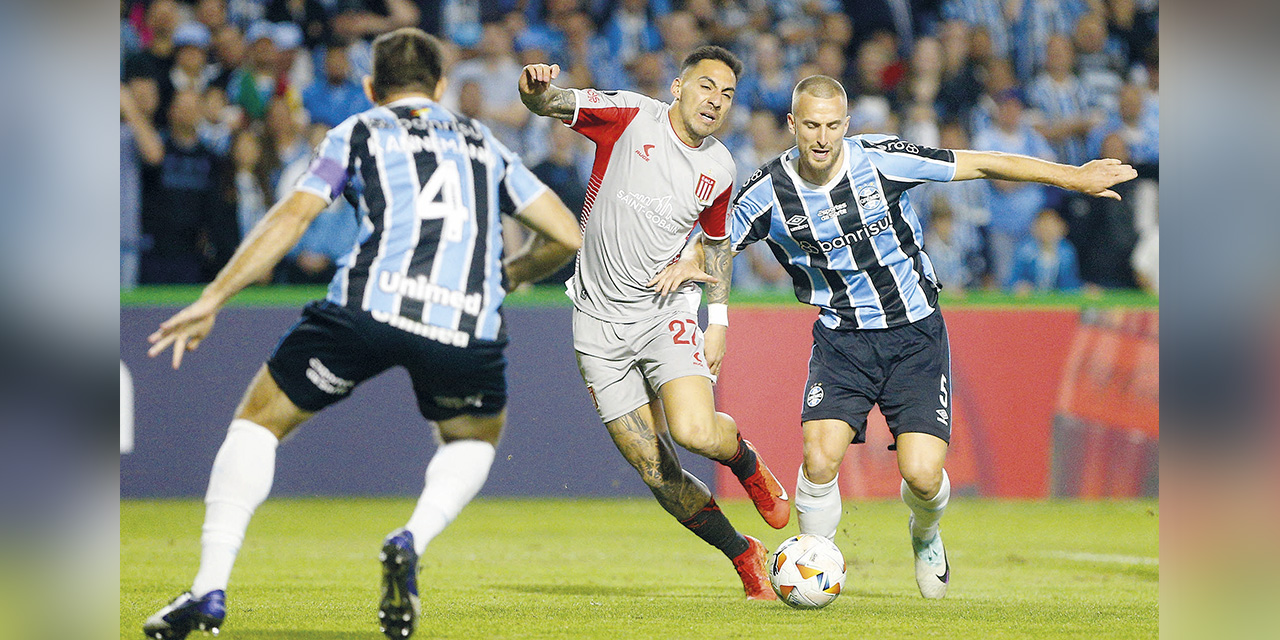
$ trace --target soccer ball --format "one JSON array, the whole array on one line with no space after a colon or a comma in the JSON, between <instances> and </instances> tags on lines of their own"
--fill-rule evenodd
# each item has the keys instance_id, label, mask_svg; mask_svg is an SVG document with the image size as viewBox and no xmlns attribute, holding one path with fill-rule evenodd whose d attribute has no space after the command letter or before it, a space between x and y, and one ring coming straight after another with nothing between
<instances>
[{"instance_id":1,"label":"soccer ball","mask_svg":"<svg viewBox=\"0 0 1280 640\"><path fill-rule=\"evenodd\" d=\"M772 587L782 601L793 608L802 609L818 609L830 604L840 593L846 578L846 565L842 554L836 545L826 537L808 534L801 534L788 539L780 544L770 559L769 574Z\"/></svg>"}]
</instances>

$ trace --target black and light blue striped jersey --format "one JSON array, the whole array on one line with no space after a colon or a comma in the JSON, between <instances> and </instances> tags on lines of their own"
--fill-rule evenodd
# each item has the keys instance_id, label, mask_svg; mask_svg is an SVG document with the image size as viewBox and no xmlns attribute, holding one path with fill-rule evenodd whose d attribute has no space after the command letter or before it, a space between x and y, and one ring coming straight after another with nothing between
<instances>
[{"instance_id":1,"label":"black and light blue striped jersey","mask_svg":"<svg viewBox=\"0 0 1280 640\"><path fill-rule=\"evenodd\" d=\"M827 185L808 184L796 173L797 148L792 148L765 164L747 181L736 198L731 215L731 240L734 251L741 251L753 242L764 240L791 277L797 299L820 308L823 325L833 329L879 329L904 325L927 317L935 311L940 286L929 258L922 249L923 231L906 191L926 181L952 181L956 170L954 151L919 146L888 135L864 135L845 138L841 168Z\"/></svg>"},{"instance_id":2,"label":"black and light blue striped jersey","mask_svg":"<svg viewBox=\"0 0 1280 640\"><path fill-rule=\"evenodd\" d=\"M326 299L350 309L367 311L377 320L437 341L463 347L473 339L494 341L506 338L500 306L505 295L501 214L514 215L547 189L482 123L456 115L426 98L406 98L356 114L328 132L308 172L301 177L296 188L331 201L341 193L357 208L361 229L351 250L340 262Z\"/></svg>"}]
</instances>

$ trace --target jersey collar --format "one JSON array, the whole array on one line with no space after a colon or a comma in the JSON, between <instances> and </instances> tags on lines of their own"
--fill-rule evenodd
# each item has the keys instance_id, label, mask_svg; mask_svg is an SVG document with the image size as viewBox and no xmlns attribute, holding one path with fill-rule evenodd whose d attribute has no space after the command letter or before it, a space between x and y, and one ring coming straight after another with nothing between
<instances>
[{"instance_id":1,"label":"jersey collar","mask_svg":"<svg viewBox=\"0 0 1280 640\"><path fill-rule=\"evenodd\" d=\"M793 147L785 153L782 163L785 171L798 185L802 186L807 190L828 193L835 185L839 183L843 175L849 172L850 150L846 137L841 143L843 145L841 165L825 185L816 185L809 182L799 175L797 168L799 153L798 147Z\"/></svg>"}]
</instances>

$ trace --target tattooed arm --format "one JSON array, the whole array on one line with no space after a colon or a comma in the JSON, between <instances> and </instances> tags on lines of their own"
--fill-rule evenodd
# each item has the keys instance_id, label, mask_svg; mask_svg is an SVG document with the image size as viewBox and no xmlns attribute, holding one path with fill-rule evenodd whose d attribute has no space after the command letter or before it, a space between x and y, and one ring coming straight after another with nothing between
<instances>
[{"instance_id":1,"label":"tattooed arm","mask_svg":"<svg viewBox=\"0 0 1280 640\"><path fill-rule=\"evenodd\" d=\"M521 101L534 114L566 120L573 118L576 105L576 99L572 91L555 86L549 83L560 74L560 65L531 64L524 67L518 83Z\"/></svg>"},{"instance_id":2,"label":"tattooed arm","mask_svg":"<svg viewBox=\"0 0 1280 640\"><path fill-rule=\"evenodd\" d=\"M732 274L732 260L733 254L729 237L718 240L709 239L703 234L701 240L704 256L704 270L711 278L706 287L709 320L705 336L705 350L709 368L712 374L718 375L726 351L727 331L727 310Z\"/></svg>"}]
</instances>

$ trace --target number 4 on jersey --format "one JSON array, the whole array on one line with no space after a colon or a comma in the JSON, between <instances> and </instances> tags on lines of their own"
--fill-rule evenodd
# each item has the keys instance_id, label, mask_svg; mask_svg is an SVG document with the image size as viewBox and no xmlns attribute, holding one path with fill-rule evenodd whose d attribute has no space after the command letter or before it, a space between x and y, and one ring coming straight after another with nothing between
<instances>
[{"instance_id":1,"label":"number 4 on jersey","mask_svg":"<svg viewBox=\"0 0 1280 640\"><path fill-rule=\"evenodd\" d=\"M461 185L461 178L456 162L452 160L441 160L434 172L418 194L415 203L416 215L422 220L443 219L441 234L443 240L450 242L462 242L464 226L470 217L469 210L465 205Z\"/></svg>"}]
</instances>

